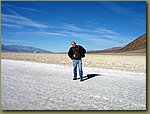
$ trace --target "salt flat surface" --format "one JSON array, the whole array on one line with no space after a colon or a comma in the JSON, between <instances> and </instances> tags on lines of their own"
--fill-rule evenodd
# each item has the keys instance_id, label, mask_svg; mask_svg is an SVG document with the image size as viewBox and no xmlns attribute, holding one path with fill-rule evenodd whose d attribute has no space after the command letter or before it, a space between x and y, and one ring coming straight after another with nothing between
<instances>
[{"instance_id":1,"label":"salt flat surface","mask_svg":"<svg viewBox=\"0 0 150 114\"><path fill-rule=\"evenodd\" d=\"M138 73L122 71L85 67L83 68L84 72L85 80L81 83L80 80L72 80L73 76L72 67L60 65L40 63L10 60L6 60L2 59L1 62L1 105L2 103L1 109L4 110L146 110L146 73Z\"/></svg>"}]
</instances>

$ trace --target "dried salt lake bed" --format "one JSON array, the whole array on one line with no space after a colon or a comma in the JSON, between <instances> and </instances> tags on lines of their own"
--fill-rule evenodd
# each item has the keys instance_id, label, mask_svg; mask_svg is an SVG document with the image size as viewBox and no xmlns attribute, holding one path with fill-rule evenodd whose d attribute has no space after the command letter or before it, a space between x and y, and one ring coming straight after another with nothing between
<instances>
[{"instance_id":1,"label":"dried salt lake bed","mask_svg":"<svg viewBox=\"0 0 150 114\"><path fill-rule=\"evenodd\" d=\"M1 79L1 100L2 104L1 109L4 110L146 110L146 72L134 72L118 70L107 69L87 66L83 68L84 72L85 79L82 83L78 80L72 80L72 67L66 65L51 64L31 62L17 60L11 60L1 59L1 72L2 70Z\"/></svg>"},{"instance_id":2,"label":"dried salt lake bed","mask_svg":"<svg viewBox=\"0 0 150 114\"><path fill-rule=\"evenodd\" d=\"M146 73L146 56L144 55L137 55L131 54L133 55L127 54L86 54L86 56L83 60L83 66L88 67L99 68L110 69L126 71L137 72L141 72ZM51 54L33 53L10 53L2 52L2 59L19 60L28 61L39 62L51 64L56 64L61 65L72 66L72 62L68 56L67 54Z\"/></svg>"}]
</instances>

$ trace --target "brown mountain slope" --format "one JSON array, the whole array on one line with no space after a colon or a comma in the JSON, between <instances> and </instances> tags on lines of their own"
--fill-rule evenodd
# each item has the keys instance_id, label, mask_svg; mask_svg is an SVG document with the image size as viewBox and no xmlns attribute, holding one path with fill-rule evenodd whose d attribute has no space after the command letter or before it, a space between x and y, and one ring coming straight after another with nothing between
<instances>
[{"instance_id":1,"label":"brown mountain slope","mask_svg":"<svg viewBox=\"0 0 150 114\"><path fill-rule=\"evenodd\" d=\"M117 51L118 52L124 52L133 51L142 50L143 51L144 49L146 54L146 34L143 34L143 35L139 37L125 46Z\"/></svg>"},{"instance_id":2,"label":"brown mountain slope","mask_svg":"<svg viewBox=\"0 0 150 114\"><path fill-rule=\"evenodd\" d=\"M140 54L146 54L146 34L143 34L143 35L137 38L128 44L124 46L120 47L115 47L107 49L102 50L98 50L88 51L88 53L140 53L138 54L142 53Z\"/></svg>"},{"instance_id":3,"label":"brown mountain slope","mask_svg":"<svg viewBox=\"0 0 150 114\"><path fill-rule=\"evenodd\" d=\"M88 53L112 53L117 51L123 47L115 47L111 48L102 50L98 50L88 51Z\"/></svg>"}]
</instances>

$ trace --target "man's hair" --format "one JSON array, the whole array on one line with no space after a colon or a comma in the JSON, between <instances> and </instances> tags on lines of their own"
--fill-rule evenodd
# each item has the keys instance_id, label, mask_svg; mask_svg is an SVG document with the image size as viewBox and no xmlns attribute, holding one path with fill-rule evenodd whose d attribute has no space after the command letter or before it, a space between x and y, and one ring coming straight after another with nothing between
<instances>
[{"instance_id":1,"label":"man's hair","mask_svg":"<svg viewBox=\"0 0 150 114\"><path fill-rule=\"evenodd\" d=\"M73 41L70 43L74 43L77 44L75 43L77 42Z\"/></svg>"}]
</instances>

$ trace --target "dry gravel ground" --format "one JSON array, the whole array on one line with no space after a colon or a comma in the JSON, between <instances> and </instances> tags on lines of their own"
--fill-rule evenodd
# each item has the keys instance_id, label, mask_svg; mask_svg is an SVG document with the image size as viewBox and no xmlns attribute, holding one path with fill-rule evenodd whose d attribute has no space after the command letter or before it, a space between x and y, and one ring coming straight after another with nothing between
<instances>
[{"instance_id":1,"label":"dry gravel ground","mask_svg":"<svg viewBox=\"0 0 150 114\"><path fill-rule=\"evenodd\" d=\"M72 67L63 65L50 64L42 63L31 62L10 60L1 59L1 70L2 74L1 85L1 109L4 110L146 110L146 73L130 72L117 70L113 70L98 68L96 66L90 67L84 67L84 73L85 79L82 83L78 80L72 80ZM102 64L106 67L113 64L121 64L120 67L125 68L121 63L123 63L127 66L130 66L127 64L137 65L142 72L142 66L145 67L141 61L145 62L141 56L139 61L136 57L125 57L117 59L113 57L106 56L104 57L100 55L96 56L92 55L98 59L93 59L92 56L87 56L88 59L83 60L86 66L90 66L94 65L93 62L97 65ZM64 62L68 61L67 55L63 55L63 59L54 55L54 60L50 60L50 59L42 55L41 57L37 56L43 60L48 59L47 61L56 62L55 59L59 62ZM30 56L21 56L24 57L30 58ZM125 63L129 60L131 63ZM50 54L45 56L51 56ZM135 61L139 63L134 63ZM106 61L106 59L110 61ZM123 62L120 60L124 60Z\"/></svg>"},{"instance_id":2,"label":"dry gravel ground","mask_svg":"<svg viewBox=\"0 0 150 114\"><path fill-rule=\"evenodd\" d=\"M144 55L125 55L125 52L123 55L111 54L86 54L86 56L83 60L83 65L86 67L100 68L109 69L120 70L124 71L141 72L146 72L146 56ZM72 65L72 61L70 59L67 55L68 54L41 54L35 53L37 54L29 53L2 53L2 59L6 59L21 60L29 61L40 62L52 64L58 64L70 66Z\"/></svg>"}]
</instances>

